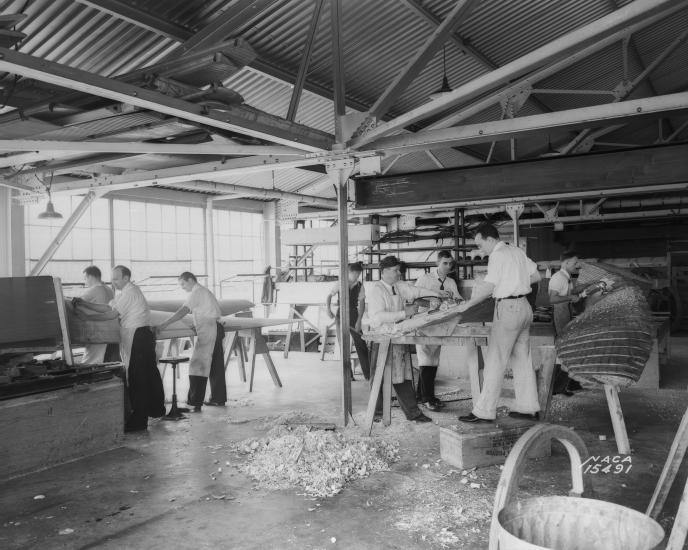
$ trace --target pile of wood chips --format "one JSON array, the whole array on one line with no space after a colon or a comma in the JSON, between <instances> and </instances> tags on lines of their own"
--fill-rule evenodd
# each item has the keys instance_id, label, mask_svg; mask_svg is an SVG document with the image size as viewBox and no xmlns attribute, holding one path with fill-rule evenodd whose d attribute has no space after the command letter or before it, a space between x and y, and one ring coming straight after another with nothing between
<instances>
[{"instance_id":1,"label":"pile of wood chips","mask_svg":"<svg viewBox=\"0 0 688 550\"><path fill-rule=\"evenodd\" d=\"M239 443L237 451L249 455L247 462L239 468L246 474L258 482L261 487L271 489L302 488L308 496L329 497L339 493L348 482L367 476L374 472L389 470L390 465L398 460L398 443L365 437L353 430L348 430L344 433L315 429L307 425L293 426L279 425L272 428L262 439L250 439Z\"/></svg>"}]
</instances>

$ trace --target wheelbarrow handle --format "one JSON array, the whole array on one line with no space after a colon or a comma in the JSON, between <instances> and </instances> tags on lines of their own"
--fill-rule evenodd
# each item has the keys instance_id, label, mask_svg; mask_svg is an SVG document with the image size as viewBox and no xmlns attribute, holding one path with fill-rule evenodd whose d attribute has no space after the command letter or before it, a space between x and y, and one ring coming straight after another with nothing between
<instances>
[{"instance_id":1,"label":"wheelbarrow handle","mask_svg":"<svg viewBox=\"0 0 688 550\"><path fill-rule=\"evenodd\" d=\"M512 448L507 458L497 487L490 530L489 543L489 550L498 550L498 537L499 527L498 516L501 511L514 497L524 470L529 452L537 445L546 440L556 439L563 444L569 455L571 466L572 487L568 496L582 496L585 491L581 457L588 457L587 448L581 437L572 430L558 425L542 423L532 427L522 435Z\"/></svg>"}]
</instances>

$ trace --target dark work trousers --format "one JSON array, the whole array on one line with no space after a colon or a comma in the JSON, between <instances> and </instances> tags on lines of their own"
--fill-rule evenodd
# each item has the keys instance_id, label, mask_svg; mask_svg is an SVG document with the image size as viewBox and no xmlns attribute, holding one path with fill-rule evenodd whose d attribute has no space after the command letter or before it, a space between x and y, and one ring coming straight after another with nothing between
<instances>
[{"instance_id":1,"label":"dark work trousers","mask_svg":"<svg viewBox=\"0 0 688 550\"><path fill-rule=\"evenodd\" d=\"M397 397L400 407L408 420L413 420L423 413L418 407L411 380L406 380L402 383L392 385ZM373 343L371 347L370 362L370 383L372 388L373 379L375 375L379 345L378 343ZM377 398L376 411L376 415L382 415L382 387ZM392 353L392 347L390 346L388 354L388 359Z\"/></svg>"},{"instance_id":2,"label":"dark work trousers","mask_svg":"<svg viewBox=\"0 0 688 550\"><path fill-rule=\"evenodd\" d=\"M423 403L432 402L435 398L435 381L438 368L437 366L419 366L419 377L416 389L416 396L418 400Z\"/></svg>"},{"instance_id":3,"label":"dark work trousers","mask_svg":"<svg viewBox=\"0 0 688 550\"><path fill-rule=\"evenodd\" d=\"M125 426L126 431L143 430L147 428L148 417L159 417L165 415L164 391L155 353L155 337L150 327L139 327L135 332L131 349L127 380L127 390L131 412L128 417Z\"/></svg>"},{"instance_id":4,"label":"dark work trousers","mask_svg":"<svg viewBox=\"0 0 688 550\"><path fill-rule=\"evenodd\" d=\"M224 404L227 400L227 393L225 376L224 359L223 341L225 334L223 326L217 322L217 334L215 342L209 376L210 388L210 401L220 404Z\"/></svg>"},{"instance_id":5,"label":"dark work trousers","mask_svg":"<svg viewBox=\"0 0 688 550\"><path fill-rule=\"evenodd\" d=\"M350 328L350 333L356 350L363 374L366 380L370 379L370 369L369 352L367 344L362 338L361 334Z\"/></svg>"},{"instance_id":6,"label":"dark work trousers","mask_svg":"<svg viewBox=\"0 0 688 550\"><path fill-rule=\"evenodd\" d=\"M211 362L209 377L210 381L211 395L210 400L217 403L225 403L227 398L224 365L224 354L222 344L225 333L222 325L217 323L217 332ZM207 387L208 377L201 376L189 375L189 391L187 400L187 404L191 406L201 406L204 401Z\"/></svg>"}]
</instances>

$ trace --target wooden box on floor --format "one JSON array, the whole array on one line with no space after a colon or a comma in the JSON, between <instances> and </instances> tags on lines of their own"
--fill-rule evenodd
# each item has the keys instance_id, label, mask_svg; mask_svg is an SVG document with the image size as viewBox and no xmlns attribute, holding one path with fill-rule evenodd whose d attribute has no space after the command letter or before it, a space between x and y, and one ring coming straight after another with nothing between
<instances>
[{"instance_id":1,"label":"wooden box on floor","mask_svg":"<svg viewBox=\"0 0 688 550\"><path fill-rule=\"evenodd\" d=\"M440 428L440 451L442 460L455 467L465 469L476 467L480 467L504 463L508 454L515 443L535 422L507 418L501 418L495 423L470 424L466 423ZM547 441L529 456L535 459L551 455L551 445Z\"/></svg>"},{"instance_id":2,"label":"wooden box on floor","mask_svg":"<svg viewBox=\"0 0 688 550\"><path fill-rule=\"evenodd\" d=\"M0 401L0 479L5 479L49 467L121 446L123 437L124 401L124 384L119 378Z\"/></svg>"}]
</instances>

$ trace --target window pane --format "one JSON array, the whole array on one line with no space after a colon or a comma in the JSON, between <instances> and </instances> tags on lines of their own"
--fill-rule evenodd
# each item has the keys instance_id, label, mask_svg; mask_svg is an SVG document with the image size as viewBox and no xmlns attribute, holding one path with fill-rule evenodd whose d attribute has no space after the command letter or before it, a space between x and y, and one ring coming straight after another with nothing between
<instances>
[{"instance_id":1,"label":"window pane","mask_svg":"<svg viewBox=\"0 0 688 550\"><path fill-rule=\"evenodd\" d=\"M190 239L188 234L178 233L176 241L176 250L175 255L176 259L183 261L191 261L190 248Z\"/></svg>"},{"instance_id":2,"label":"window pane","mask_svg":"<svg viewBox=\"0 0 688 550\"><path fill-rule=\"evenodd\" d=\"M91 213L92 227L105 229L109 228L109 201L106 199L96 199L91 206Z\"/></svg>"},{"instance_id":3,"label":"window pane","mask_svg":"<svg viewBox=\"0 0 688 550\"><path fill-rule=\"evenodd\" d=\"M110 252L110 246L109 231L106 229L91 229L92 249L92 253L93 257L104 258L109 258Z\"/></svg>"},{"instance_id":4,"label":"window pane","mask_svg":"<svg viewBox=\"0 0 688 550\"><path fill-rule=\"evenodd\" d=\"M132 231L130 234L131 252L131 260L146 260L146 242L145 233Z\"/></svg>"},{"instance_id":5,"label":"window pane","mask_svg":"<svg viewBox=\"0 0 688 550\"><path fill-rule=\"evenodd\" d=\"M235 235L241 235L241 222L240 213L236 212L230 212L230 234Z\"/></svg>"},{"instance_id":6,"label":"window pane","mask_svg":"<svg viewBox=\"0 0 688 550\"><path fill-rule=\"evenodd\" d=\"M152 232L160 232L162 229L162 214L161 205L152 203L146 203L146 227L147 231Z\"/></svg>"},{"instance_id":7,"label":"window pane","mask_svg":"<svg viewBox=\"0 0 688 550\"><path fill-rule=\"evenodd\" d=\"M144 231L146 228L146 209L144 203L134 202L130 202L130 215L131 229L133 230Z\"/></svg>"},{"instance_id":8,"label":"window pane","mask_svg":"<svg viewBox=\"0 0 688 550\"><path fill-rule=\"evenodd\" d=\"M167 260L175 260L177 255L177 239L176 235L172 234L162 234L162 259Z\"/></svg>"},{"instance_id":9,"label":"window pane","mask_svg":"<svg viewBox=\"0 0 688 550\"><path fill-rule=\"evenodd\" d=\"M203 210L200 208L189 208L189 229L191 233L202 234L204 233L204 221Z\"/></svg>"},{"instance_id":10,"label":"window pane","mask_svg":"<svg viewBox=\"0 0 688 550\"><path fill-rule=\"evenodd\" d=\"M176 209L176 218L177 230L181 232L190 232L189 221L189 208L177 206Z\"/></svg>"},{"instance_id":11,"label":"window pane","mask_svg":"<svg viewBox=\"0 0 688 550\"><path fill-rule=\"evenodd\" d=\"M131 261L130 238L130 231L116 231L114 235L115 247L115 264L120 263L128 263Z\"/></svg>"},{"instance_id":12,"label":"window pane","mask_svg":"<svg viewBox=\"0 0 688 550\"><path fill-rule=\"evenodd\" d=\"M92 255L90 229L86 228L78 228L78 227L72 230L71 234L73 246L72 251L72 255L68 257L71 259L86 260L91 261Z\"/></svg>"},{"instance_id":13,"label":"window pane","mask_svg":"<svg viewBox=\"0 0 688 550\"><path fill-rule=\"evenodd\" d=\"M130 229L130 203L126 201L115 200L113 206L113 221L115 230L121 229L126 230Z\"/></svg>"},{"instance_id":14,"label":"window pane","mask_svg":"<svg viewBox=\"0 0 688 550\"><path fill-rule=\"evenodd\" d=\"M205 244L204 239L202 235L190 235L190 258L193 260L205 260Z\"/></svg>"},{"instance_id":15,"label":"window pane","mask_svg":"<svg viewBox=\"0 0 688 550\"><path fill-rule=\"evenodd\" d=\"M176 225L175 210L175 206L166 205L162 205L162 231L168 233L173 233L182 229L177 229Z\"/></svg>"},{"instance_id":16,"label":"window pane","mask_svg":"<svg viewBox=\"0 0 688 550\"><path fill-rule=\"evenodd\" d=\"M162 252L162 233L147 233L146 237L147 243L147 259L152 260L159 260L163 259Z\"/></svg>"},{"instance_id":17,"label":"window pane","mask_svg":"<svg viewBox=\"0 0 688 550\"><path fill-rule=\"evenodd\" d=\"M215 255L217 260L227 260L231 259L230 241L230 237L225 235L221 235L215 237Z\"/></svg>"}]
</instances>

